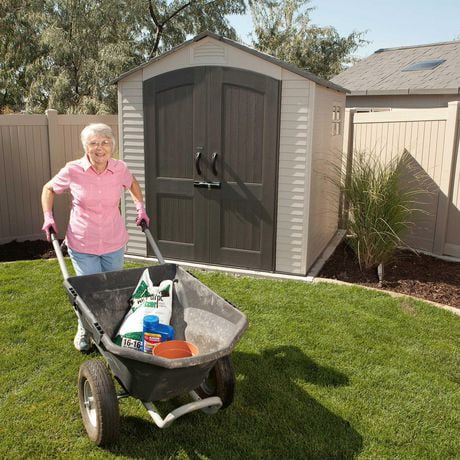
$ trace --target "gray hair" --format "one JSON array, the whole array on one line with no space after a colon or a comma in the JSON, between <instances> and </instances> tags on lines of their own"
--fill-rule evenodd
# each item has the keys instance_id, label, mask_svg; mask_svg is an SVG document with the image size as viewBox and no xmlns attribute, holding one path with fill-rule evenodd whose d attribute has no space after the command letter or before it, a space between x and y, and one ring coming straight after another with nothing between
<instances>
[{"instance_id":1,"label":"gray hair","mask_svg":"<svg viewBox=\"0 0 460 460\"><path fill-rule=\"evenodd\" d=\"M112 149L115 149L116 142L115 137L112 130L110 126L102 123L93 123L88 125L82 130L81 135L81 141L84 149L86 148L87 142L89 138L96 135L110 138L112 142Z\"/></svg>"}]
</instances>

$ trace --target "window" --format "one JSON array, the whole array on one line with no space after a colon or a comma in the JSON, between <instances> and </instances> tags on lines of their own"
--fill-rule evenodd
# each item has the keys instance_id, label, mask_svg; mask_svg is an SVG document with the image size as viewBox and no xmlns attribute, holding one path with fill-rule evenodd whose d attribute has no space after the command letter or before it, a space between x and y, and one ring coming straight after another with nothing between
<instances>
[{"instance_id":1,"label":"window","mask_svg":"<svg viewBox=\"0 0 460 460\"><path fill-rule=\"evenodd\" d=\"M341 131L341 106L339 105L335 105L333 106L332 117L332 136L339 135L340 135Z\"/></svg>"},{"instance_id":2,"label":"window","mask_svg":"<svg viewBox=\"0 0 460 460\"><path fill-rule=\"evenodd\" d=\"M437 67L446 61L445 59L436 59L434 60L418 61L407 66L402 69L403 72L410 71L429 70L433 69Z\"/></svg>"}]
</instances>

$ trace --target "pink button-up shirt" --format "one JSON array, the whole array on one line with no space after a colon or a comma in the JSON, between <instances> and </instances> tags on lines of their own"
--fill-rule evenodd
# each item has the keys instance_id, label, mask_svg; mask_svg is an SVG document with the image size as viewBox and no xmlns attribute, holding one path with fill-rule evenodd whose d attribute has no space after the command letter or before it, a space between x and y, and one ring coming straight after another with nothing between
<instances>
[{"instance_id":1,"label":"pink button-up shirt","mask_svg":"<svg viewBox=\"0 0 460 460\"><path fill-rule=\"evenodd\" d=\"M72 207L66 235L66 242L69 248L84 253L100 255L116 251L122 248L128 242L128 234L118 207L123 189L131 187L133 177L125 163L119 160L110 159L106 169L103 173L99 174L93 169L86 155L82 158L68 163L52 179L53 192L60 194L69 189L72 196Z\"/></svg>"}]
</instances>

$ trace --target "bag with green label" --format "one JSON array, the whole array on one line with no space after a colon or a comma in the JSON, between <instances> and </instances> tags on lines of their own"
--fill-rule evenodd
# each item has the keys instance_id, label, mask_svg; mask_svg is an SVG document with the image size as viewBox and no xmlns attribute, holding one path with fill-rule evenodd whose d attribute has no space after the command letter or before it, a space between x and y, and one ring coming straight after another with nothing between
<instances>
[{"instance_id":1,"label":"bag with green label","mask_svg":"<svg viewBox=\"0 0 460 460\"><path fill-rule=\"evenodd\" d=\"M169 325L172 312L172 298L173 280L164 280L158 286L154 286L149 275L148 268L143 273L130 299L131 306L124 319L113 341L116 344L126 348L131 348L142 351L143 347L143 322L144 316L151 315L157 315L161 324Z\"/></svg>"}]
</instances>

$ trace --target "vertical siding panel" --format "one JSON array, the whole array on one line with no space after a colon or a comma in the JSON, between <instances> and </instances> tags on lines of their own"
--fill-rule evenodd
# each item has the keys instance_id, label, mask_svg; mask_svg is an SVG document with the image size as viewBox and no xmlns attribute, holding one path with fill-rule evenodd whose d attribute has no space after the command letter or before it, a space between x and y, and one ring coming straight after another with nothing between
<instances>
[{"instance_id":1,"label":"vertical siding panel","mask_svg":"<svg viewBox=\"0 0 460 460\"><path fill-rule=\"evenodd\" d=\"M128 166L134 173L140 185L145 198L144 146L143 145L144 137L143 104L142 100L143 94L143 76L141 70L118 83L118 94L119 150L120 158L126 162ZM136 216L136 210L128 193L125 193L122 199L122 210L130 239L127 246L127 254L146 256L146 242L144 236L133 223ZM145 203L149 208L149 202ZM154 219L158 216L152 216Z\"/></svg>"},{"instance_id":2,"label":"vertical siding panel","mask_svg":"<svg viewBox=\"0 0 460 460\"><path fill-rule=\"evenodd\" d=\"M17 220L16 205L14 177L14 164L12 155L11 140L11 134L9 128L5 128L4 132L6 141L4 145L6 156L6 166L5 170L6 174L6 191L8 208L8 212L11 232L14 234L17 234Z\"/></svg>"},{"instance_id":3,"label":"vertical siding panel","mask_svg":"<svg viewBox=\"0 0 460 460\"><path fill-rule=\"evenodd\" d=\"M35 213L37 206L32 206L32 202L35 201L31 195L33 189L33 185L29 173L30 169L28 164L28 160L24 134L24 126L17 126L18 142L18 153L22 180L23 202L23 209L26 220L23 226L27 227L31 223L35 222L37 217Z\"/></svg>"},{"instance_id":4,"label":"vertical siding panel","mask_svg":"<svg viewBox=\"0 0 460 460\"><path fill-rule=\"evenodd\" d=\"M7 169L9 164L9 160L7 156L7 145L8 141L7 136L8 127L0 127L0 155L1 166L0 170L2 174L0 178L0 226L1 232L0 237L4 237L11 234L10 212L8 204L8 173Z\"/></svg>"},{"instance_id":5,"label":"vertical siding panel","mask_svg":"<svg viewBox=\"0 0 460 460\"><path fill-rule=\"evenodd\" d=\"M278 185L277 227L276 236L276 270L281 272L305 274L307 269L308 211L309 192L311 185L309 179L313 172L307 169L311 158L311 125L314 108L310 96L315 84L287 71L282 72L281 99L279 171ZM293 193L293 187L298 187L304 193ZM298 228L297 236L293 236L294 228Z\"/></svg>"},{"instance_id":6,"label":"vertical siding panel","mask_svg":"<svg viewBox=\"0 0 460 460\"><path fill-rule=\"evenodd\" d=\"M20 161L18 143L18 138L17 127L10 126L10 142L12 166L14 189L14 197L15 205L12 211L15 213L16 221L15 233L20 233L24 227L24 205L22 181L22 173L20 165Z\"/></svg>"}]
</instances>

